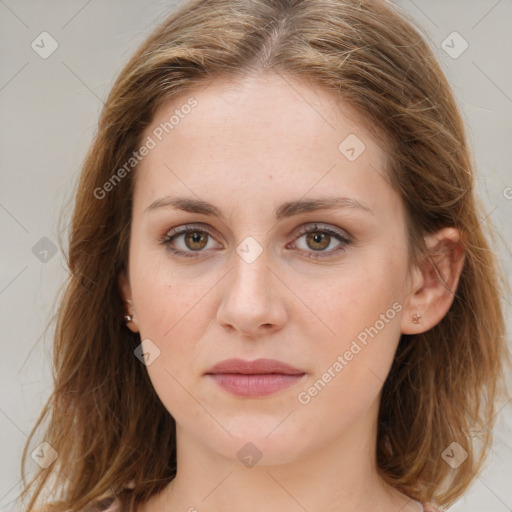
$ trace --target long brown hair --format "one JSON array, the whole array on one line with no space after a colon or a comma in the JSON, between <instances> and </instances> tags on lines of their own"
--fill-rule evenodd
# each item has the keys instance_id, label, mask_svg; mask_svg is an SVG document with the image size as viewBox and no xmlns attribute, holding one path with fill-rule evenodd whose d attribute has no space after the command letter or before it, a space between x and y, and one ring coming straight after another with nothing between
<instances>
[{"instance_id":1,"label":"long brown hair","mask_svg":"<svg viewBox=\"0 0 512 512\"><path fill-rule=\"evenodd\" d=\"M235 78L245 74L272 71L310 81L337 93L340 99L356 107L369 125L386 139L387 175L405 205L412 247L421 251L423 235L451 225L460 230L466 259L452 307L438 325L423 334L401 336L392 368L383 388L378 424L377 455L379 473L385 481L414 499L450 505L466 490L481 469L491 443L497 400L504 385L504 363L511 364L504 337L504 322L500 297L503 280L480 221L483 212L474 194L474 164L457 104L447 81L427 43L409 19L385 1L329 0L187 0L152 32L121 71L101 113L96 134L81 171L69 236L67 261L70 275L58 309L53 354L54 389L25 445L21 469L25 486L21 497L31 496L26 510L32 512L44 490L50 496L47 511L76 511L110 490L132 506L161 490L176 474L175 421L156 396L144 365L132 353L142 340L123 323L124 310L116 280L127 264L133 188L136 166L108 188L108 193L98 194L141 145L141 135L163 103L222 76ZM47 469L39 468L28 485L25 475L30 448L46 440L59 455ZM455 471L442 458L443 451L455 441L469 453L465 462ZM129 481L133 488L122 488Z\"/></svg>"}]
</instances>

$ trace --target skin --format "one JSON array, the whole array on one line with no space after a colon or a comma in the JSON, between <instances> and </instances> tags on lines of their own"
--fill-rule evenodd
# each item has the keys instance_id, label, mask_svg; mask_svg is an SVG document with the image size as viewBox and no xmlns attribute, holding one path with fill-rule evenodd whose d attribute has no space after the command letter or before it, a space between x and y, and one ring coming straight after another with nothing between
<instances>
[{"instance_id":1,"label":"skin","mask_svg":"<svg viewBox=\"0 0 512 512\"><path fill-rule=\"evenodd\" d=\"M454 297L427 265L416 268L409 265L405 215L400 197L382 177L386 154L370 137L356 111L327 91L279 74L247 77L238 81L218 80L163 105L144 134L143 140L192 96L199 102L143 159L136 170L128 271L119 277L120 291L134 320L127 325L143 339L149 338L161 353L146 367L155 391L176 422L178 469L176 478L164 490L139 507L137 512L245 510L288 511L421 511L422 505L383 483L376 470L375 451L378 408L383 384L391 365L401 333L411 334L428 330L444 317ZM262 357L278 359L302 370L306 375L294 386L263 398L242 398L229 394L203 374L216 363L231 356L251 360ZM308 390L350 347L358 334L374 324L395 304L401 308L323 388L305 405L298 400L299 393ZM425 239L429 247L440 249L437 264L449 288L455 289L463 260L457 231L446 229ZM305 213L275 221L274 210L285 201L342 196L362 202L370 211L348 207ZM168 208L144 212L153 201L169 194L212 202L224 212L225 219ZM199 223L211 233L202 244L178 235L171 245L194 256L175 256L159 240L174 227ZM337 230L352 241L346 246L332 236L323 244L297 232L301 225L313 228L315 223ZM337 146L350 134L355 134L366 145L362 155L350 162ZM250 264L237 253L237 247L249 236L256 240L263 252ZM243 464L236 454L248 441L255 445L262 458L251 468ZM421 314L420 324L412 322L413 313ZM311 258L323 250L324 258Z\"/></svg>"}]
</instances>

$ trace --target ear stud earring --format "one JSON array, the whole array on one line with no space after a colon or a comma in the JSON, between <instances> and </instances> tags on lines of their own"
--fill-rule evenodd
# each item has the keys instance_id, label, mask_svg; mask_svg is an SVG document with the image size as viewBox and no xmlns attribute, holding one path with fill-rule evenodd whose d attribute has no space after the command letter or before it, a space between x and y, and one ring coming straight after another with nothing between
<instances>
[{"instance_id":1,"label":"ear stud earring","mask_svg":"<svg viewBox=\"0 0 512 512\"><path fill-rule=\"evenodd\" d=\"M134 315L125 314L123 317L124 321L127 323L133 320L134 319ZM128 299L124 299L123 302L131 304L132 302L132 300Z\"/></svg>"},{"instance_id":2,"label":"ear stud earring","mask_svg":"<svg viewBox=\"0 0 512 512\"><path fill-rule=\"evenodd\" d=\"M412 319L413 323L418 324L419 324L421 319L421 315L416 313L415 312Z\"/></svg>"}]
</instances>

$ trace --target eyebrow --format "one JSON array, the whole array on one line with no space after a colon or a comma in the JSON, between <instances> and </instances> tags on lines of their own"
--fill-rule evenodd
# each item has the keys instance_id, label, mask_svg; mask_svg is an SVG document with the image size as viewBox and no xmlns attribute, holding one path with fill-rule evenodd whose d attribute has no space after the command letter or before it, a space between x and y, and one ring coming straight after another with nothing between
<instances>
[{"instance_id":1,"label":"eyebrow","mask_svg":"<svg viewBox=\"0 0 512 512\"><path fill-rule=\"evenodd\" d=\"M321 210L338 209L345 208L364 211L374 215L371 209L359 201L346 197L326 197L306 200L299 200L286 202L279 206L274 212L275 217L277 221L296 215ZM163 208L173 208L189 212L194 213L217 217L225 222L225 217L220 208L208 202L198 199L183 197L179 197L165 196L154 201L146 208L145 214Z\"/></svg>"}]
</instances>

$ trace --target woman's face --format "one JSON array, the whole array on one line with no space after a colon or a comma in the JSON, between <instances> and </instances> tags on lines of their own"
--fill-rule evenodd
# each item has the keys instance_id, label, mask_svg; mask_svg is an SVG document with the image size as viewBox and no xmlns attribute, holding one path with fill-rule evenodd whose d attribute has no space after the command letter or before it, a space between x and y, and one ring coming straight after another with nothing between
<instances>
[{"instance_id":1,"label":"woman's face","mask_svg":"<svg viewBox=\"0 0 512 512\"><path fill-rule=\"evenodd\" d=\"M337 102L330 92L278 75L266 75L237 82L215 81L161 107L144 134L134 193L128 279L122 281L123 296L131 300L135 318L130 328L141 331L148 373L157 394L177 423L178 441L188 438L229 459L245 461L246 454L269 464L293 461L341 438L355 444L375 428L381 389L389 371L400 336L405 305L413 287L409 273L405 217L399 196L382 177L386 154L376 145L349 106ZM252 369L267 376L232 374L248 370L228 368L214 376L207 374L215 364L232 357L250 361L262 358L274 359L296 368L295 376L283 375L280 368ZM186 227L193 229L189 234L179 231Z\"/></svg>"}]
</instances>

